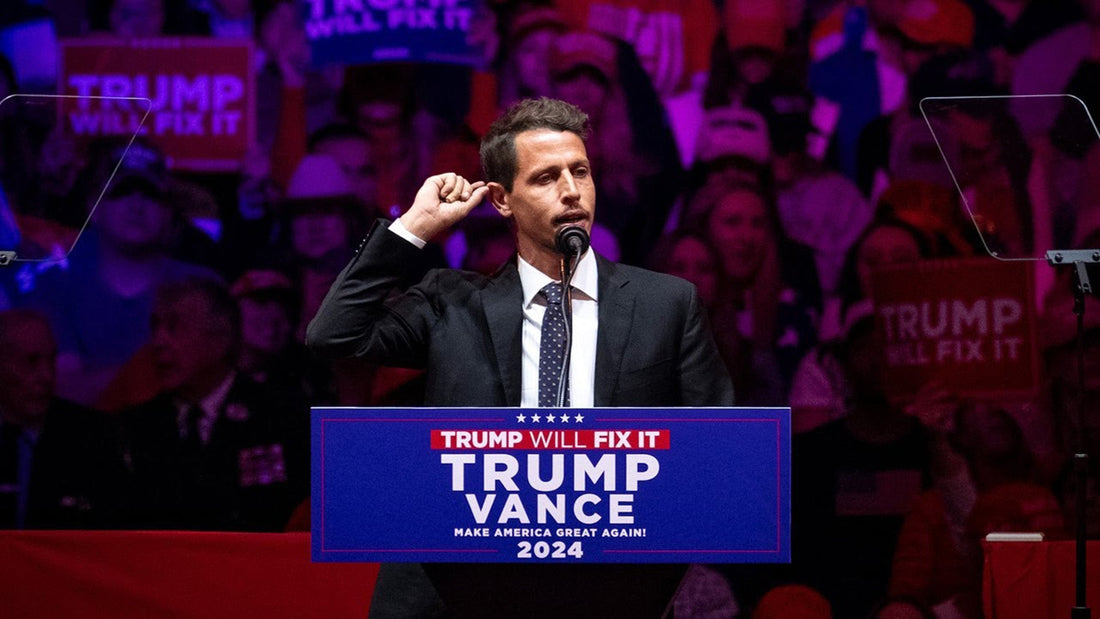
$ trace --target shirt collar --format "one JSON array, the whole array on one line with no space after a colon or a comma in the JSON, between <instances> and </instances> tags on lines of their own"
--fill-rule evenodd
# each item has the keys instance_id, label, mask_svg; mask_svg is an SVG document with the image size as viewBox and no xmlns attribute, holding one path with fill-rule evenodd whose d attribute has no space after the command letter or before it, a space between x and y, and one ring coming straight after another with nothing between
<instances>
[{"instance_id":1,"label":"shirt collar","mask_svg":"<svg viewBox=\"0 0 1100 619\"><path fill-rule=\"evenodd\" d=\"M580 292L583 298L588 298L598 302L598 280L597 263L593 251L588 250L581 258L573 275L571 285L573 289ZM538 293L547 284L558 280L550 278L527 262L521 257L517 256L517 265L522 287L524 307L529 307Z\"/></svg>"},{"instance_id":2,"label":"shirt collar","mask_svg":"<svg viewBox=\"0 0 1100 619\"><path fill-rule=\"evenodd\" d=\"M203 417L211 419L216 418L226 401L230 390L236 376L236 372L229 372L220 384L199 402L198 405L203 413ZM177 405L182 414L186 409L186 404L180 403Z\"/></svg>"}]
</instances>

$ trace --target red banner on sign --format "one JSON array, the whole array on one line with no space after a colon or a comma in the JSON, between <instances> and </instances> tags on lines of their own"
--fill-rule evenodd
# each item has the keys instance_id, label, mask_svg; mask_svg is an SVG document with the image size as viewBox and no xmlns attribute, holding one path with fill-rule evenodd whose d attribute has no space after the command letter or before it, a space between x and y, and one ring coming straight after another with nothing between
<instances>
[{"instance_id":1,"label":"red banner on sign","mask_svg":"<svg viewBox=\"0 0 1100 619\"><path fill-rule=\"evenodd\" d=\"M665 450L670 448L670 430L431 430L431 448L435 450L518 450L644 450L648 449Z\"/></svg>"},{"instance_id":2,"label":"red banner on sign","mask_svg":"<svg viewBox=\"0 0 1100 619\"><path fill-rule=\"evenodd\" d=\"M932 261L877 270L872 276L872 294L875 304L876 327L882 344L885 386L889 395L900 398L914 394L930 380L935 379L945 388L960 394L987 397L1011 397L1033 395L1039 384L1035 331L1035 316L1031 264L1026 262L1003 262L991 259Z\"/></svg>"},{"instance_id":3,"label":"red banner on sign","mask_svg":"<svg viewBox=\"0 0 1100 619\"><path fill-rule=\"evenodd\" d=\"M255 82L252 43L247 40L226 41L208 38L162 38L126 40L111 38L62 40L59 92L73 97L62 109L62 123L68 133L82 139L113 135L131 135L136 131L149 138L164 150L173 168L200 171L234 170L238 167L254 137ZM142 125L141 120L148 106L124 100L110 100L101 98L146 98L152 101L152 112Z\"/></svg>"}]
</instances>

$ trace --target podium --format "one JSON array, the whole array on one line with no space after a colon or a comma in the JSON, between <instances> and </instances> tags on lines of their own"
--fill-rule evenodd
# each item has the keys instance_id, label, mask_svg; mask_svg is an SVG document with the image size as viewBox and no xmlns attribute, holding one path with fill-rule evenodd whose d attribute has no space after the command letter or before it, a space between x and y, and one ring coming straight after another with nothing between
<instances>
[{"instance_id":1,"label":"podium","mask_svg":"<svg viewBox=\"0 0 1100 619\"><path fill-rule=\"evenodd\" d=\"M314 408L312 421L313 561L419 562L454 616L588 616L659 617L667 610L689 563L790 562L790 447L789 408L664 408L522 409L500 408Z\"/></svg>"}]
</instances>

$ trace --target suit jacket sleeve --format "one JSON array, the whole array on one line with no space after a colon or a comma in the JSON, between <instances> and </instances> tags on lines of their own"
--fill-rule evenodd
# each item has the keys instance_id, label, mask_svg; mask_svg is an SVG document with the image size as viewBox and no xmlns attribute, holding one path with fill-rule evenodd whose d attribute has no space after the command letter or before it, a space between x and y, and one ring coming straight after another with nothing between
<instances>
[{"instance_id":1,"label":"suit jacket sleeve","mask_svg":"<svg viewBox=\"0 0 1100 619\"><path fill-rule=\"evenodd\" d=\"M379 220L365 238L356 255L337 277L307 329L306 344L322 357L335 358L358 357L380 364L417 368L424 367L429 333L436 316L431 300L421 287L409 288L414 282L420 249L388 230L386 223ZM430 273L425 281L433 279ZM391 294L404 290L400 295Z\"/></svg>"}]
</instances>

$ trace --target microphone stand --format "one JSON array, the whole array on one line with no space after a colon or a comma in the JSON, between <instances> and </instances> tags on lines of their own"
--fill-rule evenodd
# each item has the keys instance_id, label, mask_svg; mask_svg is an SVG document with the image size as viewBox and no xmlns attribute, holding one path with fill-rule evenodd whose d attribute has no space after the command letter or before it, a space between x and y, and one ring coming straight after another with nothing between
<instances>
[{"instance_id":1,"label":"microphone stand","mask_svg":"<svg viewBox=\"0 0 1100 619\"><path fill-rule=\"evenodd\" d=\"M1073 460L1073 473L1075 484L1075 512L1076 516L1075 537L1075 604L1071 611L1070 619L1090 619L1091 611L1086 602L1087 548L1087 482L1089 470L1089 459L1084 438L1085 396L1085 371L1084 316L1086 294L1093 294L1087 265L1100 263L1100 250L1053 250L1046 253L1046 260L1053 266L1072 266L1074 270L1074 312L1076 316L1078 380L1078 405L1075 412L1075 423L1077 430Z\"/></svg>"},{"instance_id":2,"label":"microphone stand","mask_svg":"<svg viewBox=\"0 0 1100 619\"><path fill-rule=\"evenodd\" d=\"M558 384L558 392L555 405L559 408L565 407L566 396L568 392L567 383L571 362L572 328L572 303L571 280L580 257L579 247L575 258L565 253L560 262L560 271L563 293L561 308L565 325L565 353Z\"/></svg>"}]
</instances>

